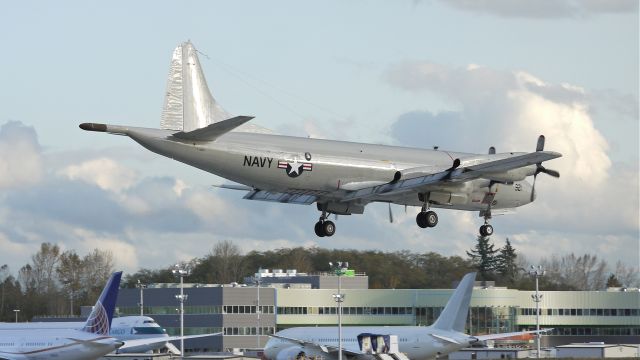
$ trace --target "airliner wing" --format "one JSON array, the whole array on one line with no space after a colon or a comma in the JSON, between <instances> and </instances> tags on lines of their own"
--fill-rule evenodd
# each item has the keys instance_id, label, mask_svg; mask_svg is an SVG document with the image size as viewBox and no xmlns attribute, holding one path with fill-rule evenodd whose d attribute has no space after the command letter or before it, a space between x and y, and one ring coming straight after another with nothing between
<instances>
[{"instance_id":1,"label":"airliner wing","mask_svg":"<svg viewBox=\"0 0 640 360\"><path fill-rule=\"evenodd\" d=\"M210 334L206 334L183 336L173 336L155 337L123 341L124 345L119 348L118 350L147 345L166 343L166 342L171 341L183 339L187 339L204 337L211 336L219 335L222 333L212 333Z\"/></svg>"},{"instance_id":2,"label":"airliner wing","mask_svg":"<svg viewBox=\"0 0 640 360\"><path fill-rule=\"evenodd\" d=\"M525 334L529 334L542 333L547 332L552 330L554 329L542 329L538 331L537 330L517 332L508 333L490 334L484 335L480 335L472 336L475 338L479 341L483 341L496 339L500 339L523 335Z\"/></svg>"},{"instance_id":3,"label":"airliner wing","mask_svg":"<svg viewBox=\"0 0 640 360\"><path fill-rule=\"evenodd\" d=\"M537 151L530 153L524 154L464 167L458 167L459 161L458 159L451 168L440 172L406 179L402 179L396 182L364 188L356 191L349 192L342 200L344 202L356 200L362 200L379 196L387 196L396 195L409 192L420 192L432 186L446 184L468 181L479 178L492 173L497 173L519 168L539 163L562 156L560 153L549 151Z\"/></svg>"},{"instance_id":4,"label":"airliner wing","mask_svg":"<svg viewBox=\"0 0 640 360\"><path fill-rule=\"evenodd\" d=\"M296 339L273 334L269 336L290 342L294 344L317 349L321 351L329 354L333 354L338 353L339 348L335 346L325 345L320 344L303 340ZM354 356L365 354L361 352L356 352L343 348L342 350L343 354Z\"/></svg>"}]
</instances>

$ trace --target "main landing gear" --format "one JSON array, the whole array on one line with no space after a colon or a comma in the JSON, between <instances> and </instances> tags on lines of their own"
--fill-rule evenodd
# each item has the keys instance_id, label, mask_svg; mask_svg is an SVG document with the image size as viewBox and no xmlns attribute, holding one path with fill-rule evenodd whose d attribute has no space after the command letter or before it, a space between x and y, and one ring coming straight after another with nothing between
<instances>
[{"instance_id":1,"label":"main landing gear","mask_svg":"<svg viewBox=\"0 0 640 360\"><path fill-rule=\"evenodd\" d=\"M424 208L417 214L416 218L416 222L419 227L424 228L430 227L434 227L436 226L438 222L438 218L437 214L433 211L429 210L428 211Z\"/></svg>"},{"instance_id":2,"label":"main landing gear","mask_svg":"<svg viewBox=\"0 0 640 360\"><path fill-rule=\"evenodd\" d=\"M428 196L420 195L419 199L423 201L423 205L421 211L417 214L416 218L416 222L419 227L424 228L431 227L435 227L438 222L438 218L437 214L433 211L429 210L429 203Z\"/></svg>"},{"instance_id":3,"label":"main landing gear","mask_svg":"<svg viewBox=\"0 0 640 360\"><path fill-rule=\"evenodd\" d=\"M328 218L326 211L322 211L322 215L320 216L319 221L315 224L314 228L315 234L319 237L325 237L325 236L329 237L335 234L336 229L335 224L331 221L326 219Z\"/></svg>"}]
</instances>

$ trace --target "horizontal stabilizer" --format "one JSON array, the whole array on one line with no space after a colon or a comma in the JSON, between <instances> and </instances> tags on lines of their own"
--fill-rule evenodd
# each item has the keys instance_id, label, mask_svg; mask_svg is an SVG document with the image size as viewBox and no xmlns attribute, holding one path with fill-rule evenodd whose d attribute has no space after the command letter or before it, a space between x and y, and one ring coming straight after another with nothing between
<instances>
[{"instance_id":1,"label":"horizontal stabilizer","mask_svg":"<svg viewBox=\"0 0 640 360\"><path fill-rule=\"evenodd\" d=\"M482 341L498 339L503 339L517 336L521 336L527 334L545 333L554 330L551 328L546 329L536 330L518 332L504 333L481 335L472 336L479 341Z\"/></svg>"},{"instance_id":2,"label":"horizontal stabilizer","mask_svg":"<svg viewBox=\"0 0 640 360\"><path fill-rule=\"evenodd\" d=\"M205 127L187 132L177 132L171 136L181 140L194 141L213 141L224 134L240 126L254 118L250 116L236 116L236 117L213 123Z\"/></svg>"}]
</instances>

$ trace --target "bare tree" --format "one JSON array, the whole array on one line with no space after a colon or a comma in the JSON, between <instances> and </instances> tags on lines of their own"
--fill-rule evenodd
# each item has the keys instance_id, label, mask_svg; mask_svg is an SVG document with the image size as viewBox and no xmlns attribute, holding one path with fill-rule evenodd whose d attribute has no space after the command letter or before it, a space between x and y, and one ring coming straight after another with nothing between
<instances>
[{"instance_id":1,"label":"bare tree","mask_svg":"<svg viewBox=\"0 0 640 360\"><path fill-rule=\"evenodd\" d=\"M105 283L114 269L113 254L109 251L95 249L87 255L85 255L82 261L84 266L83 286L87 291L87 298L90 299L97 298L101 292L103 284Z\"/></svg>"},{"instance_id":2,"label":"bare tree","mask_svg":"<svg viewBox=\"0 0 640 360\"><path fill-rule=\"evenodd\" d=\"M215 278L221 283L228 283L240 280L242 264L242 257L238 247L230 241L226 240L217 243L212 250L210 256L215 263L214 267L215 271Z\"/></svg>"},{"instance_id":3,"label":"bare tree","mask_svg":"<svg viewBox=\"0 0 640 360\"><path fill-rule=\"evenodd\" d=\"M32 274L35 285L38 291L44 294L51 294L57 291L56 282L56 274L55 270L61 254L59 246L49 243L42 243L39 251L32 256Z\"/></svg>"},{"instance_id":4,"label":"bare tree","mask_svg":"<svg viewBox=\"0 0 640 360\"><path fill-rule=\"evenodd\" d=\"M631 267L626 265L619 260L616 264L616 268L614 274L623 287L640 287L640 277L638 268Z\"/></svg>"},{"instance_id":5,"label":"bare tree","mask_svg":"<svg viewBox=\"0 0 640 360\"><path fill-rule=\"evenodd\" d=\"M59 264L56 271L65 293L68 294L70 302L70 314L74 315L74 299L80 298L80 292L84 285L82 280L82 276L86 271L87 262L84 262L72 249L61 254Z\"/></svg>"}]
</instances>

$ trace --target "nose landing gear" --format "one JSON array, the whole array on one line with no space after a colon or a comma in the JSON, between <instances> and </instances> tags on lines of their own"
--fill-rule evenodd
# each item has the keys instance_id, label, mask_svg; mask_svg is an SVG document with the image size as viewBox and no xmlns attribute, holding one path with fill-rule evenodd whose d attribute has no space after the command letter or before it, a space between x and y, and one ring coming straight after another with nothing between
<instances>
[{"instance_id":1,"label":"nose landing gear","mask_svg":"<svg viewBox=\"0 0 640 360\"><path fill-rule=\"evenodd\" d=\"M484 224L479 228L479 232L481 236L490 236L492 235L494 231L493 227L489 223L490 218L491 220L491 211L489 210L485 210L487 211L481 212L481 216L485 217L484 218Z\"/></svg>"}]
</instances>

